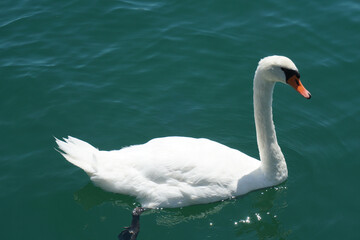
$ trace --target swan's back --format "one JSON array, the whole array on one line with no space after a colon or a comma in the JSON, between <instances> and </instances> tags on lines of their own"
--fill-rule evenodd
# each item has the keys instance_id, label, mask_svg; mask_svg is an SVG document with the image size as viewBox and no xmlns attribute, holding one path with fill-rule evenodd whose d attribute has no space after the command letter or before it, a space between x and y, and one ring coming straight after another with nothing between
<instances>
[{"instance_id":1,"label":"swan's back","mask_svg":"<svg viewBox=\"0 0 360 240\"><path fill-rule=\"evenodd\" d=\"M98 186L108 191L131 195L136 197L144 207L176 207L218 201L238 194L238 180L252 172L260 166L260 162L234 149L207 139L199 139L184 137L166 137L154 139L142 145L136 145L113 151L96 151L91 162L95 164L92 168L97 170L89 175L92 181Z\"/></svg>"}]
</instances>

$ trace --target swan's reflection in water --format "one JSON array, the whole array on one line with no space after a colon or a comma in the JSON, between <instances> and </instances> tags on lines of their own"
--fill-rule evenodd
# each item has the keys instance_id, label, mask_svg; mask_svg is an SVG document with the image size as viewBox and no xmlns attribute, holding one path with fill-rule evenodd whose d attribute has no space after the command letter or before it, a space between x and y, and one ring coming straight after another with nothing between
<instances>
[{"instance_id":1,"label":"swan's reflection in water","mask_svg":"<svg viewBox=\"0 0 360 240\"><path fill-rule=\"evenodd\" d=\"M251 233L251 235L256 234L258 239L279 238L288 238L290 232L283 229L281 222L277 215L283 209L287 207L286 196L286 190L285 183L279 186L260 190L246 195L245 196L214 203L191 206L182 208L168 209L150 209L145 211L143 215L154 215L156 223L163 226L173 226L185 222L201 219L210 218L208 227L218 224L216 221L224 221L223 217L215 215L223 209L231 220L227 224L232 224L235 229L236 236L245 236ZM96 187L90 182L85 186L74 194L75 200L85 209L90 209L105 202L110 202L115 205L128 210L131 212L136 206L139 206L134 197L118 194L106 192ZM129 224L132 216L129 213Z\"/></svg>"},{"instance_id":2,"label":"swan's reflection in water","mask_svg":"<svg viewBox=\"0 0 360 240\"><path fill-rule=\"evenodd\" d=\"M255 233L257 237L254 239L289 239L290 231L286 230L277 214L281 213L287 207L286 194L287 191L284 183L279 187L275 187L264 189L259 191L259 197L253 202L251 207L247 209L241 209L242 217L237 221L233 223L236 227L236 236L244 236L250 233Z\"/></svg>"},{"instance_id":3,"label":"swan's reflection in water","mask_svg":"<svg viewBox=\"0 0 360 240\"><path fill-rule=\"evenodd\" d=\"M130 196L113 193L104 191L101 189L95 186L90 182L82 188L76 192L74 194L74 198L84 209L88 210L103 203L107 202L111 202L115 205L126 208L126 209L130 209L132 210L135 206L135 198Z\"/></svg>"}]
</instances>

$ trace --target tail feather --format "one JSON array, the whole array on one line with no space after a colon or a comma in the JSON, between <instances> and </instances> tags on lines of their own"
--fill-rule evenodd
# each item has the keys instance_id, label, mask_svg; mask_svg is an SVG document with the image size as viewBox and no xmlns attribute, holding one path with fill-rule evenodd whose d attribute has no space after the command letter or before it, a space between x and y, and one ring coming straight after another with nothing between
<instances>
[{"instance_id":1,"label":"tail feather","mask_svg":"<svg viewBox=\"0 0 360 240\"><path fill-rule=\"evenodd\" d=\"M64 138L63 141L56 138L55 139L56 142L60 151L59 152L63 155L66 160L82 169L89 175L93 175L96 171L96 164L95 155L99 150L89 144L74 137L68 136L68 138Z\"/></svg>"}]
</instances>

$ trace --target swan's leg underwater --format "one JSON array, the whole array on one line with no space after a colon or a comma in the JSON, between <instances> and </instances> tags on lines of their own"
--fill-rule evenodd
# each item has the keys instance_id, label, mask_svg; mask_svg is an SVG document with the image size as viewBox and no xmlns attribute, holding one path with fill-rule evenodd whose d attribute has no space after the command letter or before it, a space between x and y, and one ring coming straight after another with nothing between
<instances>
[{"instance_id":1,"label":"swan's leg underwater","mask_svg":"<svg viewBox=\"0 0 360 240\"><path fill-rule=\"evenodd\" d=\"M139 207L137 207L133 210L132 215L132 219L131 224L129 227L125 227L125 230L124 230L118 235L118 239L121 240L136 240L138 234L140 230L140 216L145 210L146 209Z\"/></svg>"}]
</instances>

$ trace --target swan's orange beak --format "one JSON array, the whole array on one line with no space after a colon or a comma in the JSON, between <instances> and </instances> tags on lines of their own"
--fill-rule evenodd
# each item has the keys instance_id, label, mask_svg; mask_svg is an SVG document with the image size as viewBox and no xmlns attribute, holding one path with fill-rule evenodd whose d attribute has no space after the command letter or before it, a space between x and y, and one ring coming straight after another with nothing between
<instances>
[{"instance_id":1,"label":"swan's orange beak","mask_svg":"<svg viewBox=\"0 0 360 240\"><path fill-rule=\"evenodd\" d=\"M310 92L306 90L304 86L302 84L299 78L295 75L293 76L287 80L287 83L290 85L298 92L303 96L308 99L312 98Z\"/></svg>"}]
</instances>

